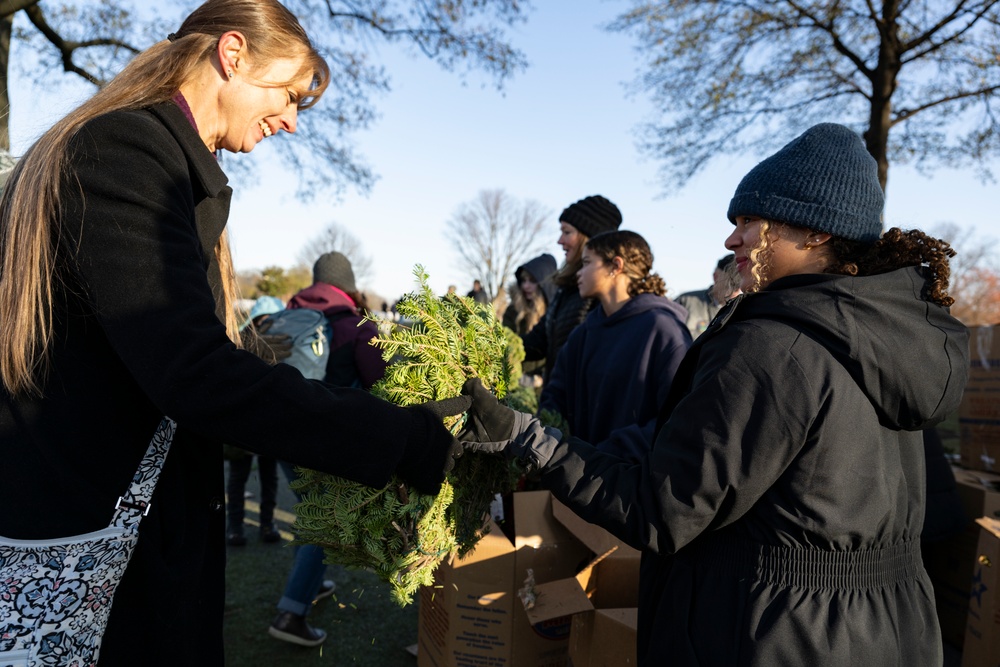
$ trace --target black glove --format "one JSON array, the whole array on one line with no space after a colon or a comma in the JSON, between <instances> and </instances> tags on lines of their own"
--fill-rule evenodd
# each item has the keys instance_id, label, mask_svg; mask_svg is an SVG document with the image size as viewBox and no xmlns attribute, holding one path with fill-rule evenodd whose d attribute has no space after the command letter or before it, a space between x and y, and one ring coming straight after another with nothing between
<instances>
[{"instance_id":1,"label":"black glove","mask_svg":"<svg viewBox=\"0 0 1000 667\"><path fill-rule=\"evenodd\" d=\"M245 329L242 337L245 348L269 364L274 365L290 357L293 346L292 338L286 334L276 334L270 335L266 333L274 323L265 319L257 326L255 332L250 328Z\"/></svg>"},{"instance_id":2,"label":"black glove","mask_svg":"<svg viewBox=\"0 0 1000 667\"><path fill-rule=\"evenodd\" d=\"M291 356L293 345L291 336L284 334L262 334L258 336L267 350L269 357L262 357L272 365L280 362Z\"/></svg>"},{"instance_id":3,"label":"black glove","mask_svg":"<svg viewBox=\"0 0 1000 667\"><path fill-rule=\"evenodd\" d=\"M405 408L413 416L414 422L401 460L396 469L397 474L419 492L428 495L436 495L446 473L454 468L455 461L464 451L462 445L444 426L443 419L448 416L458 415L468 410L473 400L468 395L454 398L429 402Z\"/></svg>"},{"instance_id":4,"label":"black glove","mask_svg":"<svg viewBox=\"0 0 1000 667\"><path fill-rule=\"evenodd\" d=\"M471 407L465 426L458 436L460 440L480 442L497 442L510 440L513 436L516 415L515 411L501 405L497 399L482 383L478 378L470 378L464 384L462 393L471 397Z\"/></svg>"},{"instance_id":5,"label":"black glove","mask_svg":"<svg viewBox=\"0 0 1000 667\"><path fill-rule=\"evenodd\" d=\"M544 468L562 439L562 433L557 429L542 426L540 421L528 414L516 411L501 405L497 399L482 384L478 379L469 379L463 387L463 392L472 395L472 405L465 426L458 436L465 448L470 451L504 455L510 459L518 459L529 471Z\"/></svg>"}]
</instances>

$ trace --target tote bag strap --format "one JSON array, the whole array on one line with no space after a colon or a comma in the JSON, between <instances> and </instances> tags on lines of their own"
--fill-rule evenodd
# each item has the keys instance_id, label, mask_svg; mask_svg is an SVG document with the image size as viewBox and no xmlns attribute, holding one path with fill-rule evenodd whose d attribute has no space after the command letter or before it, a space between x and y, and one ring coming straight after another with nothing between
<instances>
[{"instance_id":1,"label":"tote bag strap","mask_svg":"<svg viewBox=\"0 0 1000 667\"><path fill-rule=\"evenodd\" d=\"M151 504L151 499L177 427L176 422L165 416L158 427L127 491L117 501L111 526L124 529L137 528L142 517L148 514Z\"/></svg>"}]
</instances>

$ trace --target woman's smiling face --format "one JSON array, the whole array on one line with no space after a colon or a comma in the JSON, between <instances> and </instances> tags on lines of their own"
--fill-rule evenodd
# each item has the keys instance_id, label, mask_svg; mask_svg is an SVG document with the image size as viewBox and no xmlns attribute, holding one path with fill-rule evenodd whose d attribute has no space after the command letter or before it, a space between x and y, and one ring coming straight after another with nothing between
<instances>
[{"instance_id":1,"label":"woman's smiling face","mask_svg":"<svg viewBox=\"0 0 1000 667\"><path fill-rule=\"evenodd\" d=\"M309 89L313 80L312 72L303 73L303 58L281 58L258 70L248 65L235 72L220 96L220 126L215 148L235 152L249 152L266 137L272 136L281 130L294 134L297 124L298 102ZM285 85L276 86L272 83L291 82Z\"/></svg>"}]
</instances>

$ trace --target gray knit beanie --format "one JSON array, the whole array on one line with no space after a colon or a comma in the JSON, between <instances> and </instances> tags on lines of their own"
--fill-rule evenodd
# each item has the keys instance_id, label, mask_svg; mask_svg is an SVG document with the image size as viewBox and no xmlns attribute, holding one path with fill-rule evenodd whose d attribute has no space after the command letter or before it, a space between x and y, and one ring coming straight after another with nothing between
<instances>
[{"instance_id":1,"label":"gray knit beanie","mask_svg":"<svg viewBox=\"0 0 1000 667\"><path fill-rule=\"evenodd\" d=\"M622 222L622 215L617 206L603 196L593 195L584 198L568 206L560 215L559 221L568 223L587 237L592 237L601 232L617 230Z\"/></svg>"},{"instance_id":2,"label":"gray knit beanie","mask_svg":"<svg viewBox=\"0 0 1000 667\"><path fill-rule=\"evenodd\" d=\"M859 135L844 126L830 123L823 123L812 127L752 169L741 181L728 209L728 218L735 223L736 216L752 216L778 222L788 223L851 240L873 242L881 236L884 196L878 179L876 161L867 151Z\"/></svg>"},{"instance_id":3,"label":"gray knit beanie","mask_svg":"<svg viewBox=\"0 0 1000 667\"><path fill-rule=\"evenodd\" d=\"M333 251L320 256L313 266L313 276L314 282L320 282L332 285L348 293L356 292L355 279L350 262L346 256L339 252Z\"/></svg>"}]
</instances>

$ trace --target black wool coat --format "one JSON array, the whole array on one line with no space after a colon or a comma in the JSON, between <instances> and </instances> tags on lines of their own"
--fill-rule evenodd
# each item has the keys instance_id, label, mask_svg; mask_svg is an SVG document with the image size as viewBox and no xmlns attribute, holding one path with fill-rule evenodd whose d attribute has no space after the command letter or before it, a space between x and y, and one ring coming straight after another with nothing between
<instances>
[{"instance_id":1,"label":"black wool coat","mask_svg":"<svg viewBox=\"0 0 1000 667\"><path fill-rule=\"evenodd\" d=\"M224 593L224 539L222 442L376 486L385 485L408 446L419 447L428 433L421 417L357 390L332 388L304 378L289 365L270 366L229 342L219 313L219 270L212 251L227 221L231 191L218 164L177 105L169 103L146 110L114 112L89 122L72 141L68 173L62 187L63 205L54 226L58 240L54 336L42 397L0 395L0 458L5 462L0 494L0 534L11 538L42 539L89 532L109 525L118 496L125 490L162 415L170 415L179 425L134 554L115 599L100 658L101 667L223 665L222 620Z\"/></svg>"},{"instance_id":2,"label":"black wool coat","mask_svg":"<svg viewBox=\"0 0 1000 667\"><path fill-rule=\"evenodd\" d=\"M555 366L558 354L574 329L583 322L589 312L597 304L596 300L583 298L575 285L559 288L549 302L546 312L532 330L522 337L526 355L525 361L545 360L544 373L544 381L548 380Z\"/></svg>"},{"instance_id":3,"label":"black wool coat","mask_svg":"<svg viewBox=\"0 0 1000 667\"><path fill-rule=\"evenodd\" d=\"M580 515L603 526L643 552L639 609L638 653L640 666L886 666L940 665L943 657L932 587L922 564L919 546L925 507L924 429L941 421L960 401L968 370L968 331L943 308L923 299L927 282L917 267L875 276L798 275L777 280L764 291L733 300L692 346L679 367L650 456L638 464L625 462L571 437L560 444L543 472L542 483Z\"/></svg>"}]
</instances>

